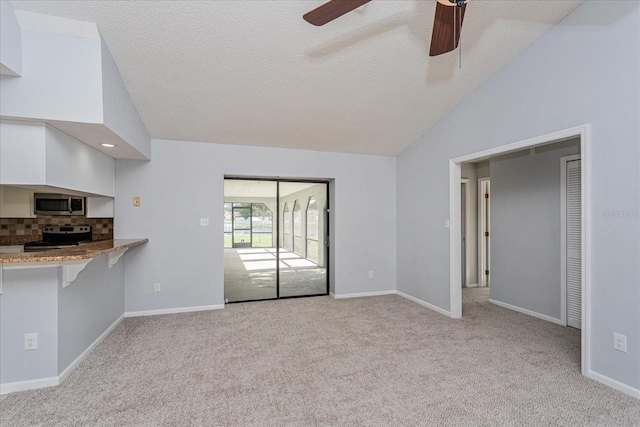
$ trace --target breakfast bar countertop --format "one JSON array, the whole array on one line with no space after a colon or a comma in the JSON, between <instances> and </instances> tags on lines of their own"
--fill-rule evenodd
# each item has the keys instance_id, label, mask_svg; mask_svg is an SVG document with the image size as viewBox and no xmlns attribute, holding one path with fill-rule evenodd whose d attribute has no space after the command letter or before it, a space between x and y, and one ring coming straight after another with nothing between
<instances>
[{"instance_id":1,"label":"breakfast bar countertop","mask_svg":"<svg viewBox=\"0 0 640 427\"><path fill-rule=\"evenodd\" d=\"M131 248L148 242L147 238L142 239L118 239L98 241L94 242L82 243L74 247L59 249L36 252L16 253L2 252L2 247L0 247L0 264L19 263L58 262L67 261L73 261L93 258L97 256Z\"/></svg>"}]
</instances>

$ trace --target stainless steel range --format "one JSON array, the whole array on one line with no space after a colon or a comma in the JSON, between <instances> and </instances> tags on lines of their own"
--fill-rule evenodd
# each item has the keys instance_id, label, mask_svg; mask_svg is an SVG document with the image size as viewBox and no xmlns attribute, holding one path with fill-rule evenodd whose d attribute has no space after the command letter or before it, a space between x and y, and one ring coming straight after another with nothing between
<instances>
[{"instance_id":1,"label":"stainless steel range","mask_svg":"<svg viewBox=\"0 0 640 427\"><path fill-rule=\"evenodd\" d=\"M78 246L79 242L88 241L92 240L91 226L87 225L81 225L79 226L45 226L43 229L43 240L36 242L29 242L24 245L24 252L32 252L66 248L71 247Z\"/></svg>"}]
</instances>

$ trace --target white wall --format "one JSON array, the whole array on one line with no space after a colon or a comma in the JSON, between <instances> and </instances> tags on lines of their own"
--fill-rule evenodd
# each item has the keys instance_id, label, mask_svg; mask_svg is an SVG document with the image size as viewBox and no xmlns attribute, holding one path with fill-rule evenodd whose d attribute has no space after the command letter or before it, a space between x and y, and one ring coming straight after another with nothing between
<instances>
[{"instance_id":1,"label":"white wall","mask_svg":"<svg viewBox=\"0 0 640 427\"><path fill-rule=\"evenodd\" d=\"M54 377L58 376L58 341L57 337L58 325L58 268L48 268L7 270L3 271L3 293L0 297L0 373L0 384L12 383ZM38 333L38 350L24 351L24 337L25 333ZM24 308L28 303L29 309Z\"/></svg>"},{"instance_id":2,"label":"white wall","mask_svg":"<svg viewBox=\"0 0 640 427\"><path fill-rule=\"evenodd\" d=\"M396 264L395 158L374 156L159 140L152 140L153 161L148 163L128 160L116 160L116 205L115 238L148 237L150 242L128 256L125 275L126 287L126 312L223 304L223 175L310 178L333 178L332 217L331 277L335 276L332 288L338 294L395 290ZM131 201L134 196L141 196L141 208L133 208ZM199 227L201 217L210 217L210 227ZM162 292L153 292L153 283L161 283ZM368 270L375 270L375 279L368 279Z\"/></svg>"},{"instance_id":3,"label":"white wall","mask_svg":"<svg viewBox=\"0 0 640 427\"><path fill-rule=\"evenodd\" d=\"M91 123L100 123L102 119L102 82L100 38L75 37L66 35L24 30L22 34L23 48L23 69L21 78L1 77L0 84L2 95L0 99L0 115L10 117L67 121Z\"/></svg>"},{"instance_id":4,"label":"white wall","mask_svg":"<svg viewBox=\"0 0 640 427\"><path fill-rule=\"evenodd\" d=\"M488 161L483 161L485 162L477 163L476 166L476 175L478 179L481 178L485 178L490 177L490 162Z\"/></svg>"},{"instance_id":5,"label":"white wall","mask_svg":"<svg viewBox=\"0 0 640 427\"><path fill-rule=\"evenodd\" d=\"M449 231L443 225L449 214L448 176L450 159L588 123L592 125L592 156L587 168L593 184L589 214L592 226L591 258L592 314L590 370L638 390L640 386L640 274L637 261L640 257L640 225L637 216L609 217L602 214L606 210L640 211L640 129L637 124L640 113L640 3L624 1L590 1L583 4L453 110L398 158L398 266L398 290L445 309L449 310ZM612 341L614 331L628 336L628 353L614 351ZM415 188L420 188L425 197L415 197Z\"/></svg>"},{"instance_id":6,"label":"white wall","mask_svg":"<svg viewBox=\"0 0 640 427\"><path fill-rule=\"evenodd\" d=\"M19 76L22 71L22 43L21 30L14 12L8 1L2 0L0 3L0 74L15 76Z\"/></svg>"},{"instance_id":7,"label":"white wall","mask_svg":"<svg viewBox=\"0 0 640 427\"><path fill-rule=\"evenodd\" d=\"M124 314L124 267L129 253L122 258L112 268L108 268L108 255L102 255L94 258L70 285L64 288L58 286L58 342L59 346L58 363L58 374L62 374L88 347ZM130 254L136 250L132 249Z\"/></svg>"},{"instance_id":8,"label":"white wall","mask_svg":"<svg viewBox=\"0 0 640 427\"><path fill-rule=\"evenodd\" d=\"M574 144L569 146L554 144L539 150L532 156L526 151L491 159L491 262L490 266L491 280L491 299L550 317L561 321L561 186L560 157L579 153L579 145Z\"/></svg>"}]
</instances>

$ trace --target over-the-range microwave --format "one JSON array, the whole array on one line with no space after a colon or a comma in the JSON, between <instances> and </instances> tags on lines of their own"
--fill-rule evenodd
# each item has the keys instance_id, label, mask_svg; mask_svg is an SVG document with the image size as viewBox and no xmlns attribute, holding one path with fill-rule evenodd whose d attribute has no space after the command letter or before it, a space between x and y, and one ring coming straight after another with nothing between
<instances>
[{"instance_id":1,"label":"over-the-range microwave","mask_svg":"<svg viewBox=\"0 0 640 427\"><path fill-rule=\"evenodd\" d=\"M85 215L85 198L80 196L76 196L60 194L42 193L34 193L34 213L37 215Z\"/></svg>"}]
</instances>

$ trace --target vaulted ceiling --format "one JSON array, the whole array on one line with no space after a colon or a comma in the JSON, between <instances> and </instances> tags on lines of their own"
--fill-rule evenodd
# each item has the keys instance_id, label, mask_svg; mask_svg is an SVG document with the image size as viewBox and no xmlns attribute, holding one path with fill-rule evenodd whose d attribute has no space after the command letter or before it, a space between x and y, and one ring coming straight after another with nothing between
<instances>
[{"instance_id":1,"label":"vaulted ceiling","mask_svg":"<svg viewBox=\"0 0 640 427\"><path fill-rule=\"evenodd\" d=\"M131 1L10 1L15 9L96 22L117 64L131 96L153 138L389 155L398 155L470 93L579 5L579 0L471 0L468 5L461 37L462 50L435 57L428 56L436 0L372 0L363 13L352 12L320 28L304 22L301 15L321 4L322 0Z\"/></svg>"}]
</instances>

